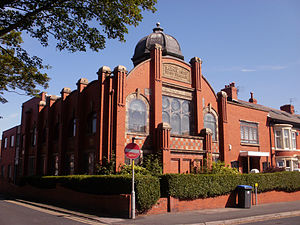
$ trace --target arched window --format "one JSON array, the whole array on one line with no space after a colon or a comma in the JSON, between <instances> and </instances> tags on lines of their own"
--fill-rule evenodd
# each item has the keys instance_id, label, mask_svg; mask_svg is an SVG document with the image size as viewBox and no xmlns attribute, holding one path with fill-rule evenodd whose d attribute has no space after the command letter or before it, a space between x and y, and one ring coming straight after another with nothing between
<instances>
[{"instance_id":1,"label":"arched window","mask_svg":"<svg viewBox=\"0 0 300 225\"><path fill-rule=\"evenodd\" d=\"M97 113L93 112L89 114L87 124L87 133L90 134L94 134L96 133L97 119Z\"/></svg>"},{"instance_id":2,"label":"arched window","mask_svg":"<svg viewBox=\"0 0 300 225\"><path fill-rule=\"evenodd\" d=\"M32 131L31 138L31 142L32 146L35 146L37 141L37 134L36 127L34 126Z\"/></svg>"},{"instance_id":3,"label":"arched window","mask_svg":"<svg viewBox=\"0 0 300 225\"><path fill-rule=\"evenodd\" d=\"M212 133L212 140L215 141L217 140L216 129L216 119L214 115L210 113L206 113L204 117L204 128L208 128L211 129Z\"/></svg>"},{"instance_id":4,"label":"arched window","mask_svg":"<svg viewBox=\"0 0 300 225\"><path fill-rule=\"evenodd\" d=\"M130 101L128 107L128 132L132 132L145 133L146 131L147 121L147 117L146 119L147 113L146 104L140 99L134 99Z\"/></svg>"},{"instance_id":5,"label":"arched window","mask_svg":"<svg viewBox=\"0 0 300 225\"><path fill-rule=\"evenodd\" d=\"M74 118L70 120L69 127L69 137L75 137L76 133L76 118Z\"/></svg>"}]
</instances>

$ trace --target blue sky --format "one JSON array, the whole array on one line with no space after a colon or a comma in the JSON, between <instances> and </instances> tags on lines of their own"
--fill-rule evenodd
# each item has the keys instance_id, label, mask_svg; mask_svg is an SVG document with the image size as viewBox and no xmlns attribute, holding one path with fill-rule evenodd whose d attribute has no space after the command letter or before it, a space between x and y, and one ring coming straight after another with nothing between
<instances>
[{"instance_id":1,"label":"blue sky","mask_svg":"<svg viewBox=\"0 0 300 225\"><path fill-rule=\"evenodd\" d=\"M126 37L127 42L123 43L113 40L108 40L106 49L100 52L70 53L65 51L61 52L55 49L55 42L51 41L49 47L44 48L36 41L31 39L24 35L24 47L31 53L44 59L44 63L53 66L48 72L51 79L47 90L48 94L59 95L62 87L69 87L74 91L78 79L84 77L91 81L97 79L96 73L101 66L106 65L113 69L118 65L123 65L130 71L133 67L131 60L135 46L140 39L151 33L155 25L159 21L164 29L164 32L176 38L180 44L186 62L196 56L203 60L203 74L217 92L231 82L235 82L239 89L238 99L249 100L250 92L254 92L254 96L260 104L279 109L281 105L292 103L295 107L296 113L300 114L300 12L300 0L294 0L172 0L158 0L157 13L143 12L144 19L138 27L129 27L129 33ZM0 121L0 135L5 130L19 124L21 119L21 110L22 102L29 100L28 96L6 93L8 103L0 105L0 112L3 117Z\"/></svg>"}]
</instances>

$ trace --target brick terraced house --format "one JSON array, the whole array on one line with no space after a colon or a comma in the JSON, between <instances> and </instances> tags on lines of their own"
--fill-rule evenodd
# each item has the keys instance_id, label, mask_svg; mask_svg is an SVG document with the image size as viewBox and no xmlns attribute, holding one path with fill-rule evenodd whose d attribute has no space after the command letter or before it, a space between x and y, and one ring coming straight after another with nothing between
<instances>
[{"instance_id":1,"label":"brick terraced house","mask_svg":"<svg viewBox=\"0 0 300 225\"><path fill-rule=\"evenodd\" d=\"M128 72L124 66L117 66L112 70L105 65L98 70L98 79L91 82L84 78L78 80L77 89L72 91L66 87L61 90L60 96L48 95L44 92L38 96L23 103L21 125L3 132L1 159L0 164L2 177L11 179L14 175L54 175L77 174L94 174L98 163L105 158L111 159L114 154L117 168L129 160L125 159L124 148L134 137L142 150L141 160L146 154L161 153L164 173L189 173L202 167L205 161L210 165L213 161L220 160L246 174L253 169L261 171L270 166L284 167L288 170L298 170L300 155L300 115L295 115L293 105L285 105L279 110L257 104L252 92L248 102L237 99L237 89L234 83L227 85L220 92L216 93L201 72L202 60L196 56L188 62L184 61L179 44L175 38L164 33L162 28L158 24L151 34L141 39L136 46L132 60L134 65L133 71Z\"/></svg>"}]
</instances>

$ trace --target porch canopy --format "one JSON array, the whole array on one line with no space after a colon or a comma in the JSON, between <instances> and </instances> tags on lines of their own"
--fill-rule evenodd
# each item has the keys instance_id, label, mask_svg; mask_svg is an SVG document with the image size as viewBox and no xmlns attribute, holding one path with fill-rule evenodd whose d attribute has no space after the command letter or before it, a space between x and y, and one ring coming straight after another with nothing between
<instances>
[{"instance_id":1,"label":"porch canopy","mask_svg":"<svg viewBox=\"0 0 300 225\"><path fill-rule=\"evenodd\" d=\"M268 157L270 156L269 152L265 152L249 151L240 151L240 156L243 157L247 157L247 165L248 163L247 168L249 174L250 172L250 157Z\"/></svg>"},{"instance_id":2,"label":"porch canopy","mask_svg":"<svg viewBox=\"0 0 300 225\"><path fill-rule=\"evenodd\" d=\"M240 151L240 156L243 157L261 157L265 156L269 157L270 155L270 153L269 152L265 152L249 151Z\"/></svg>"}]
</instances>

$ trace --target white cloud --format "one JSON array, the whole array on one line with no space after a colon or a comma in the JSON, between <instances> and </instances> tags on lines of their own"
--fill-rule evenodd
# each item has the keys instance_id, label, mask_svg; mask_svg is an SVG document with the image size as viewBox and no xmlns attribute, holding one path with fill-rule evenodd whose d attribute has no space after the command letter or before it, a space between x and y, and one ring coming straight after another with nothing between
<instances>
[{"instance_id":1,"label":"white cloud","mask_svg":"<svg viewBox=\"0 0 300 225\"><path fill-rule=\"evenodd\" d=\"M274 71L286 69L289 66L277 65L259 65L257 66L252 66L252 68L246 68L241 66L223 67L219 68L215 67L214 70L220 72L229 72L233 71L248 72L253 72L270 71Z\"/></svg>"},{"instance_id":2,"label":"white cloud","mask_svg":"<svg viewBox=\"0 0 300 225\"><path fill-rule=\"evenodd\" d=\"M239 71L244 72L255 72L257 70L253 69L242 69Z\"/></svg>"},{"instance_id":3,"label":"white cloud","mask_svg":"<svg viewBox=\"0 0 300 225\"><path fill-rule=\"evenodd\" d=\"M258 69L261 70L268 70L266 71L272 70L270 71L275 70L281 70L287 68L286 66L276 65L261 65L263 66L258 66Z\"/></svg>"}]
</instances>

